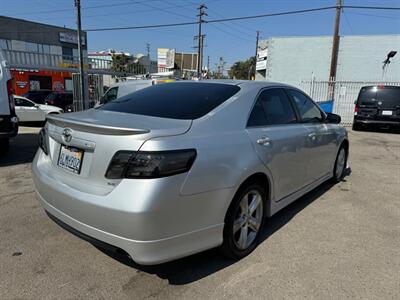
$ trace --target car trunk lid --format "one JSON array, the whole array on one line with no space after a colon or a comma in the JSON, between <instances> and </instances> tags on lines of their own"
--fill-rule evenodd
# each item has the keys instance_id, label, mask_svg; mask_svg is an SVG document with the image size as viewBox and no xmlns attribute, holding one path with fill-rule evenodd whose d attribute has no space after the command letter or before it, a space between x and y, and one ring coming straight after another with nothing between
<instances>
[{"instance_id":1,"label":"car trunk lid","mask_svg":"<svg viewBox=\"0 0 400 300\"><path fill-rule=\"evenodd\" d=\"M87 111L57 116L49 116L46 128L48 135L49 154L51 165L51 175L64 184L84 192L95 194L105 194L109 192L118 184L120 180L111 180L104 178L107 168L114 154L119 150L138 151L144 142L150 138L183 134L189 130L192 122L191 120L180 120L160 118L93 109Z\"/></svg>"}]
</instances>

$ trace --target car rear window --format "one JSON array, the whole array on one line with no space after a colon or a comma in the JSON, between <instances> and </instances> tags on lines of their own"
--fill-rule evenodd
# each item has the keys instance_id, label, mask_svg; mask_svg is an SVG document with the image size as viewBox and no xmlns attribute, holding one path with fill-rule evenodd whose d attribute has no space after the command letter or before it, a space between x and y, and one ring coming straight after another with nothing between
<instances>
[{"instance_id":1,"label":"car rear window","mask_svg":"<svg viewBox=\"0 0 400 300\"><path fill-rule=\"evenodd\" d=\"M393 107L400 106L400 87L383 87L385 88L378 89L377 96L378 94L378 101L383 101L381 102L385 104L385 106L391 106Z\"/></svg>"},{"instance_id":2,"label":"car rear window","mask_svg":"<svg viewBox=\"0 0 400 300\"><path fill-rule=\"evenodd\" d=\"M358 98L358 104L368 106L377 106L378 102L382 102L382 105L386 107L391 106L395 107L400 105L400 87L388 86L375 86L371 87L365 87L361 89Z\"/></svg>"},{"instance_id":3,"label":"car rear window","mask_svg":"<svg viewBox=\"0 0 400 300\"><path fill-rule=\"evenodd\" d=\"M160 85L155 85L129 94L107 103L97 109L121 112L165 118L180 119L196 119L201 117L208 113L238 92L241 89L235 85L214 83L194 82L183 82L179 83L168 83Z\"/></svg>"},{"instance_id":4,"label":"car rear window","mask_svg":"<svg viewBox=\"0 0 400 300\"><path fill-rule=\"evenodd\" d=\"M377 98L376 92L377 88L375 87L363 87L360 91L358 98L358 104L361 105L376 105L376 96Z\"/></svg>"}]
</instances>

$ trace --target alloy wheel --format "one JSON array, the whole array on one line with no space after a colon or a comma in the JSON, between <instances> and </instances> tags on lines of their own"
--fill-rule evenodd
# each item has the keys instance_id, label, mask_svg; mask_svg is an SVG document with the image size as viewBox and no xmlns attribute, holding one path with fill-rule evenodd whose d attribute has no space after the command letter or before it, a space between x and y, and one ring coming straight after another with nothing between
<instances>
[{"instance_id":1,"label":"alloy wheel","mask_svg":"<svg viewBox=\"0 0 400 300\"><path fill-rule=\"evenodd\" d=\"M341 148L338 155L336 165L336 173L335 175L337 179L339 179L341 178L344 171L346 160L346 153L344 148Z\"/></svg>"},{"instance_id":2,"label":"alloy wheel","mask_svg":"<svg viewBox=\"0 0 400 300\"><path fill-rule=\"evenodd\" d=\"M261 194L255 190L251 190L242 198L237 209L233 225L233 240L238 249L243 250L247 249L254 241L261 226L263 215L263 202Z\"/></svg>"}]
</instances>

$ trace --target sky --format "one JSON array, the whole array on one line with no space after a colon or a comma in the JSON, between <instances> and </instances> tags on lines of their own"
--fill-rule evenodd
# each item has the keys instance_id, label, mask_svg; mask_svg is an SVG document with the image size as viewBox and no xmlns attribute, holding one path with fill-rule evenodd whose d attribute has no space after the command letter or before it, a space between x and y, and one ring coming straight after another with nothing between
<instances>
[{"instance_id":1,"label":"sky","mask_svg":"<svg viewBox=\"0 0 400 300\"><path fill-rule=\"evenodd\" d=\"M82 12L82 29L147 25L196 21L197 7L201 2L208 6L206 20L253 15L336 5L334 0L187 0L81 0ZM220 57L226 62L228 67L236 61L246 59L255 53L256 30L260 30L260 39L276 36L332 35L336 11L330 10L305 14L273 17L239 21L233 21L203 25L203 33L206 34L204 56L210 56L210 68L214 68ZM186 26L149 29L92 32L88 32L88 43L89 51L97 51L111 49L137 54L146 52L146 43L150 44L152 60L157 58L157 48L174 48L179 52L195 52L193 36L199 32L196 24ZM7 16L72 28L76 28L76 19L73 0L0 0L0 15ZM342 15L340 35L392 34L400 34L400 11L353 10L345 9ZM400 0L343 0L345 5L380 6L400 7Z\"/></svg>"}]
</instances>

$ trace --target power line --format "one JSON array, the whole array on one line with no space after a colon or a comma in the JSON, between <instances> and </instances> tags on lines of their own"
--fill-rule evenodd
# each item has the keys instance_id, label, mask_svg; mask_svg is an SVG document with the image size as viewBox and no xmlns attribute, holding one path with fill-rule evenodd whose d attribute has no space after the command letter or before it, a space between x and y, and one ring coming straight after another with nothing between
<instances>
[{"instance_id":1,"label":"power line","mask_svg":"<svg viewBox=\"0 0 400 300\"><path fill-rule=\"evenodd\" d=\"M144 2L148 2L150 0L144 0L142 1L137 1L133 2L133 1L117 3L109 4L97 5L93 6L81 7L81 10L86 10L91 9L102 8L120 6L130 5L139 4ZM67 8L65 9L60 9L44 11L29 12L13 14L14 16L23 15L31 15L44 14L58 12L74 11L74 9L72 8ZM162 1L160 0L153 0L156 1Z\"/></svg>"},{"instance_id":2,"label":"power line","mask_svg":"<svg viewBox=\"0 0 400 300\"><path fill-rule=\"evenodd\" d=\"M335 9L337 6L327 6L329 7L324 7L311 9L291 11L275 13L264 14L260 15L249 16L220 19L209 20L203 21L206 23L215 23L231 21L238 20L251 19L267 17L286 15L297 14L327 10ZM91 32L101 31L120 30L136 29L151 28L168 27L175 26L182 26L198 24L199 20L194 22L185 22L181 23L163 24L149 25L135 26L119 27L115 27L87 29L84 31Z\"/></svg>"},{"instance_id":3,"label":"power line","mask_svg":"<svg viewBox=\"0 0 400 300\"><path fill-rule=\"evenodd\" d=\"M386 16L373 14L369 14L353 12L347 12L347 14L355 15L366 16L382 18L391 19L400 20L400 18L399 17L391 16Z\"/></svg>"},{"instance_id":4,"label":"power line","mask_svg":"<svg viewBox=\"0 0 400 300\"><path fill-rule=\"evenodd\" d=\"M236 17L220 19L204 20L203 23L218 23L239 20L251 19L272 17L277 16L289 15L300 14L336 9L336 6L327 6L325 7L315 8L282 12L274 13L263 14L250 16ZM111 31L120 30L125 30L146 29L168 27L172 27L194 25L199 23L199 21L192 21L190 22L173 23L163 24L144 25L134 26L116 27L94 28L85 29L84 31L89 32ZM367 6L341 6L342 8L355 9L368 9L375 10L373 9L386 10L393 10L400 11L400 7L389 7ZM41 32L37 31L24 31L24 33L46 33L46 31ZM0 31L2 33L6 32L9 33L21 33L21 31Z\"/></svg>"},{"instance_id":5,"label":"power line","mask_svg":"<svg viewBox=\"0 0 400 300\"><path fill-rule=\"evenodd\" d=\"M354 9L363 9L380 10L400 10L400 7L396 7L378 6L353 6L345 5L341 7L343 8Z\"/></svg>"},{"instance_id":6,"label":"power line","mask_svg":"<svg viewBox=\"0 0 400 300\"><path fill-rule=\"evenodd\" d=\"M347 16L347 15L343 9L342 11L343 15L346 22L350 30L351 34L354 34L354 31L352 26Z\"/></svg>"},{"instance_id":7,"label":"power line","mask_svg":"<svg viewBox=\"0 0 400 300\"><path fill-rule=\"evenodd\" d=\"M223 29L219 27L218 28L216 24L208 24L214 27L215 29L219 30L219 31L232 36L232 37L236 37L235 38L243 40L247 42L253 42L253 40L248 39L237 35Z\"/></svg>"},{"instance_id":8,"label":"power line","mask_svg":"<svg viewBox=\"0 0 400 300\"><path fill-rule=\"evenodd\" d=\"M321 11L336 9L336 6L328 6L324 7L299 10L290 11L274 13L263 14L250 16L236 17L220 19L206 20L203 22L208 23L215 23L226 22L230 21L251 19L262 18L287 15L300 14ZM134 26L118 27L98 28L86 29L87 32L107 31L118 30L130 30L135 29L154 28L167 27L180 26L184 26L198 24L200 21L195 21L191 22L176 23L166 24L160 24L150 25ZM400 7L389 7L367 6L341 6L342 8L355 9L368 9L393 10L400 10Z\"/></svg>"}]
</instances>

